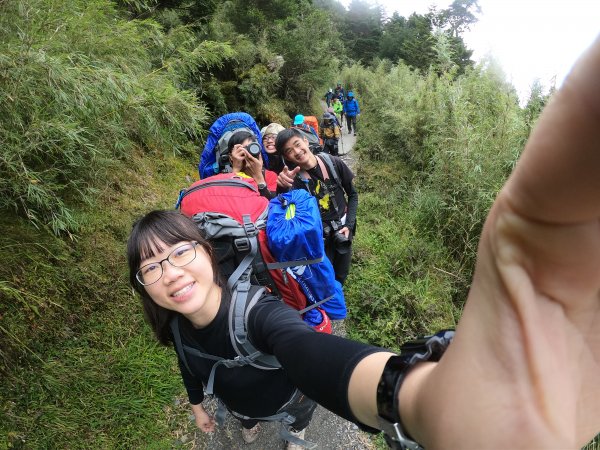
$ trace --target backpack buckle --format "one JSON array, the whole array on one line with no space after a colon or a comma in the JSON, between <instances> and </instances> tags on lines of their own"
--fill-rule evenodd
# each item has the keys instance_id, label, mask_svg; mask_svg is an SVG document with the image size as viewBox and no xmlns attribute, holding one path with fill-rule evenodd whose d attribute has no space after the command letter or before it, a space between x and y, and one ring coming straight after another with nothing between
<instances>
[{"instance_id":1,"label":"backpack buckle","mask_svg":"<svg viewBox=\"0 0 600 450\"><path fill-rule=\"evenodd\" d=\"M245 252L250 250L250 240L246 237L242 237L240 238L236 238L234 241L234 245L237 251L241 252Z\"/></svg>"}]
</instances>

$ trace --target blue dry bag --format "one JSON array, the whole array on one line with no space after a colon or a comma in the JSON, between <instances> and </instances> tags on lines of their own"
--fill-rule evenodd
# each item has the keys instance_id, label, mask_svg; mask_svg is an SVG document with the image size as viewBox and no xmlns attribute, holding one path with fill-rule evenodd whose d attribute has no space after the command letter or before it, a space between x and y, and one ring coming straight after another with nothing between
<instances>
[{"instance_id":1,"label":"blue dry bag","mask_svg":"<svg viewBox=\"0 0 600 450\"><path fill-rule=\"evenodd\" d=\"M342 319L346 317L347 313L342 286L335 278L333 266L325 254L322 231L322 223L316 199L304 190L294 190L276 197L270 201L267 225L268 246L274 257L281 262L298 261L298 264L287 269L289 274L299 283L309 303L316 303L328 297L333 297L321 305L331 319ZM311 262L305 265L300 265L302 261Z\"/></svg>"}]
</instances>

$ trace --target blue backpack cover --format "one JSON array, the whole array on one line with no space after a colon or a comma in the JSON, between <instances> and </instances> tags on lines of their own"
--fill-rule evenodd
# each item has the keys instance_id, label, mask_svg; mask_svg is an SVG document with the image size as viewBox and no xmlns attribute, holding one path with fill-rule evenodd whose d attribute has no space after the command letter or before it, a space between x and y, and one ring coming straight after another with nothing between
<instances>
[{"instance_id":1,"label":"blue backpack cover","mask_svg":"<svg viewBox=\"0 0 600 450\"><path fill-rule=\"evenodd\" d=\"M256 137L261 149L264 167L268 167L268 155L263 145L260 131L253 117L243 112L227 113L220 117L211 125L204 148L201 154L198 168L200 180L216 174L220 172L217 156L219 149L220 141L225 134L240 128L245 128L252 132Z\"/></svg>"},{"instance_id":2,"label":"blue backpack cover","mask_svg":"<svg viewBox=\"0 0 600 450\"><path fill-rule=\"evenodd\" d=\"M288 261L317 260L321 258L320 262L304 265L296 265L288 268L288 272L300 285L309 303L316 303L328 297L332 298L321 305L331 319L342 319L346 317L347 311L342 286L335 278L333 266L325 254L321 219L316 199L304 190L293 190L280 195L270 200L267 224L267 233L269 249L278 261L284 262Z\"/></svg>"}]
</instances>

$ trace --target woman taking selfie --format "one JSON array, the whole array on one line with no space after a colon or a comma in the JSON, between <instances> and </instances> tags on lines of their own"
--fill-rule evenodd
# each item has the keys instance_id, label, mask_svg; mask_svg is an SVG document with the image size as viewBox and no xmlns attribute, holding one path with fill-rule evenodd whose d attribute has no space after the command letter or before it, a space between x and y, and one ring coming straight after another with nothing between
<instances>
[{"instance_id":1,"label":"woman taking selfie","mask_svg":"<svg viewBox=\"0 0 600 450\"><path fill-rule=\"evenodd\" d=\"M135 224L128 243L128 255L131 284L140 295L146 317L158 341L165 346L181 341L180 348L185 348L185 355L178 351L180 369L197 425L204 432L214 431L215 420L203 409L204 387L210 385L211 373L216 361L208 358L199 356L197 352L232 360L236 354L229 337L228 310L231 294L221 283L212 256L212 251L193 221L175 211L155 211L146 215ZM297 390L283 370L263 370L247 365L239 367L215 367L212 389L214 393L233 415L241 421L244 440L249 443L256 439L259 427L257 419L277 415L291 432L285 435L289 449L303 448L293 443L301 439L317 405ZM271 320L263 320L248 330L254 339L267 342L277 339L296 339L299 334L313 332L299 318L297 311L282 307L281 300L267 295L263 303L265 315L280 313Z\"/></svg>"}]
</instances>

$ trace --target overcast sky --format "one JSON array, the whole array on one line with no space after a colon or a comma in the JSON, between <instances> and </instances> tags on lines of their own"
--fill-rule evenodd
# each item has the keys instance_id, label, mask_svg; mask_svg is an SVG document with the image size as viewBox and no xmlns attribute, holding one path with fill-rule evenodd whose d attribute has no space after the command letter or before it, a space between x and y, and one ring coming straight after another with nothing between
<instances>
[{"instance_id":1,"label":"overcast sky","mask_svg":"<svg viewBox=\"0 0 600 450\"><path fill-rule=\"evenodd\" d=\"M578 56L590 45L596 36L600 34L600 0L478 0L482 10L479 21L464 37L468 47L474 50L473 60L478 61L490 54L501 64L510 82L516 87L521 97L528 95L530 84L538 77L545 86L549 86L552 78L556 77L557 87L561 83ZM390 16L395 10L407 18L414 11L421 14L428 12L428 6L434 4L440 9L447 8L453 1L445 0L371 0L384 6ZM350 0L341 2L347 6Z\"/></svg>"}]
</instances>

